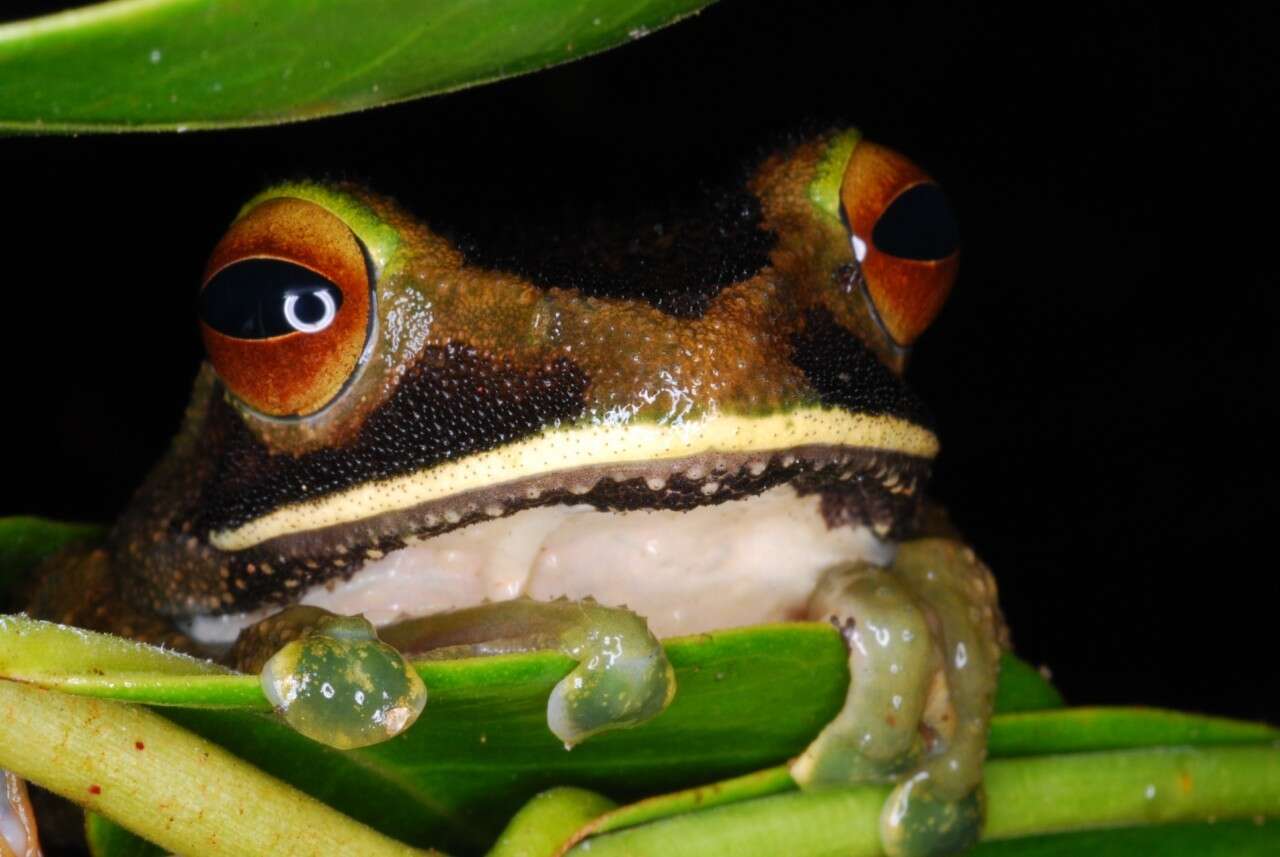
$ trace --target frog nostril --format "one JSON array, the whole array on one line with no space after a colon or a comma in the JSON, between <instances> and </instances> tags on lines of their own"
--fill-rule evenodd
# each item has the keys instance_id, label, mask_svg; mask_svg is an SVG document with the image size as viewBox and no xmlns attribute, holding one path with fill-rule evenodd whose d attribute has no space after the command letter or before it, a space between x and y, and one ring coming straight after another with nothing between
<instances>
[{"instance_id":1,"label":"frog nostril","mask_svg":"<svg viewBox=\"0 0 1280 857\"><path fill-rule=\"evenodd\" d=\"M872 231L872 241L878 250L894 257L922 261L931 261L947 258L957 251L959 243L958 226L945 196L937 184L924 183L912 186L898 195L880 216Z\"/></svg>"}]
</instances>

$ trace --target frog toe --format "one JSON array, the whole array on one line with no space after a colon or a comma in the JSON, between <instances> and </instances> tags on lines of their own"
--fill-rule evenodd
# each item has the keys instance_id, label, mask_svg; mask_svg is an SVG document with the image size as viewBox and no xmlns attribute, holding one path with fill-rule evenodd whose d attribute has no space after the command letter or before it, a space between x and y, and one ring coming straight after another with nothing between
<instances>
[{"instance_id":1,"label":"frog toe","mask_svg":"<svg viewBox=\"0 0 1280 857\"><path fill-rule=\"evenodd\" d=\"M427 690L419 675L400 652L379 640L371 624L360 616L339 616L309 607L287 609L276 627L289 627L291 639L262 664L260 675L262 689L279 717L295 731L328 746L345 750L379 743L397 736L414 723L426 704ZM293 623L289 611L308 611Z\"/></svg>"},{"instance_id":2,"label":"frog toe","mask_svg":"<svg viewBox=\"0 0 1280 857\"><path fill-rule=\"evenodd\" d=\"M400 650L430 657L486 655L543 650L559 651L578 663L553 689L547 703L547 724L552 733L569 748L600 732L639 725L662 713L675 695L676 683L674 671L663 648L642 617L625 608L604 606L591 599L542 601L520 598L410 620L382 629L382 637Z\"/></svg>"},{"instance_id":3,"label":"frog toe","mask_svg":"<svg viewBox=\"0 0 1280 857\"><path fill-rule=\"evenodd\" d=\"M990 573L966 546L948 539L923 539L902 544L893 563L885 569L865 563L849 563L827 570L809 605L812 617L832 620L844 637L849 655L850 683L844 707L791 766L792 776L802 788L875 782L897 783L882 812L882 841L889 857L931 857L959 852L976 841L983 820L982 770L1004 630Z\"/></svg>"},{"instance_id":4,"label":"frog toe","mask_svg":"<svg viewBox=\"0 0 1280 857\"><path fill-rule=\"evenodd\" d=\"M676 687L674 671L662 647L641 617L625 609L607 608L593 602L584 602L580 623L567 628L560 641L560 650L579 661L577 666L555 686L548 700L547 719L549 728L568 748L600 732L639 725L660 714L671 703Z\"/></svg>"},{"instance_id":5,"label":"frog toe","mask_svg":"<svg viewBox=\"0 0 1280 857\"><path fill-rule=\"evenodd\" d=\"M886 801L880 820L881 843L887 857L941 857L963 853L978 842L985 815L985 793L980 784L958 798L942 797L935 793L927 774L919 773L897 785Z\"/></svg>"}]
</instances>

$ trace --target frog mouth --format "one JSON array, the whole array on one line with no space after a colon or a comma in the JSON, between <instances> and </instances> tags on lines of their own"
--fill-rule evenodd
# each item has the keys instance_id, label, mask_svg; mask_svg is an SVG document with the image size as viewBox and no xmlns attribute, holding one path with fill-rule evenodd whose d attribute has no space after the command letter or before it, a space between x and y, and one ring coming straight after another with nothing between
<instances>
[{"instance_id":1,"label":"frog mouth","mask_svg":"<svg viewBox=\"0 0 1280 857\"><path fill-rule=\"evenodd\" d=\"M240 628L286 603L301 601L339 612L363 612L377 623L521 595L543 598L592 596L606 603L625 604L650 617L661 634L691 633L711 628L788 619L803 615L804 599L821 569L841 559L889 560L893 540L912 529L930 459L893 452L832 446L804 446L767 454L708 454L677 460L581 468L488 487L365 522L287 535L222 557L233 589L249 597L231 602L215 597L202 613L219 613L188 619L185 630L206 645L231 642ZM691 603L734 602L743 609L691 610L655 592L687 593Z\"/></svg>"},{"instance_id":2,"label":"frog mouth","mask_svg":"<svg viewBox=\"0 0 1280 857\"><path fill-rule=\"evenodd\" d=\"M438 524L459 525L535 505L572 501L582 495L597 506L616 508L686 508L756 492L792 474L831 468L840 480L880 481L889 494L914 492L917 473L911 462L935 456L938 442L931 431L907 419L820 407L801 407L782 413L760 417L717 414L671 424L608 421L554 430L402 474L366 481L330 494L280 505L209 533L209 543L220 551L238 552L267 543L287 547L325 536L347 524L370 540L405 532L437 531ZM881 527L893 519L870 508L866 517ZM788 449L777 450L778 438L788 438ZM767 484L759 482L766 470L773 471Z\"/></svg>"},{"instance_id":3,"label":"frog mouth","mask_svg":"<svg viewBox=\"0 0 1280 857\"><path fill-rule=\"evenodd\" d=\"M344 615L360 613L376 625L524 596L540 600L592 598L608 606L625 606L643 616L660 638L805 617L809 595L823 570L842 561L863 560L882 565L892 560L895 543L877 536L867 525L829 525L821 494L803 494L794 484L782 484L747 498L681 511L657 508L606 512L584 503L529 508L505 518L488 520L432 537L407 539L403 547L375 557L348 579L312 585L297 600ZM278 608L268 607L245 612L193 617L182 623L184 633L205 646L229 645L243 628L270 615Z\"/></svg>"}]
</instances>

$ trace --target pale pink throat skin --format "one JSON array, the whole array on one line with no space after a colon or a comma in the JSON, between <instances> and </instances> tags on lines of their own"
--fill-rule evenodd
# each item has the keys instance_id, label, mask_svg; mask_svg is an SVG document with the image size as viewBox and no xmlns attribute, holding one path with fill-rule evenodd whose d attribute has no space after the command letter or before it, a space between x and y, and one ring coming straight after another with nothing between
<instances>
[{"instance_id":1,"label":"pale pink throat skin","mask_svg":"<svg viewBox=\"0 0 1280 857\"><path fill-rule=\"evenodd\" d=\"M826 524L818 495L801 496L786 484L752 497L686 511L662 510L603 512L584 505L536 508L425 539L369 562L350 579L311 587L298 601L342 614L361 613L376 625L527 595L537 600L594 598L607 606L625 606L644 617L657 637L670 637L726 628L805 618L809 596L823 570L841 562L864 560L880 565L891 561L894 543L880 540L865 526ZM196 617L183 625L195 640L213 646L232 643L240 629L276 610L268 608L243 613Z\"/></svg>"}]
</instances>

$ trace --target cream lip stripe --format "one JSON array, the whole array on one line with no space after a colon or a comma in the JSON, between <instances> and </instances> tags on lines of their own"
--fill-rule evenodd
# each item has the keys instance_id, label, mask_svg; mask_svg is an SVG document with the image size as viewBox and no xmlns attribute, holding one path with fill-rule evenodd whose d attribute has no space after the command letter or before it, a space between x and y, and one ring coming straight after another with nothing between
<instances>
[{"instance_id":1,"label":"cream lip stripe","mask_svg":"<svg viewBox=\"0 0 1280 857\"><path fill-rule=\"evenodd\" d=\"M811 407L755 418L720 414L678 426L649 424L599 425L554 430L514 443L404 475L356 486L335 494L277 508L238 527L212 532L209 543L223 551L243 550L284 535L350 523L481 488L580 467L675 459L715 452L749 453L782 452L794 447L817 445L872 449L927 458L937 455L938 438L928 429L897 417Z\"/></svg>"}]
</instances>

